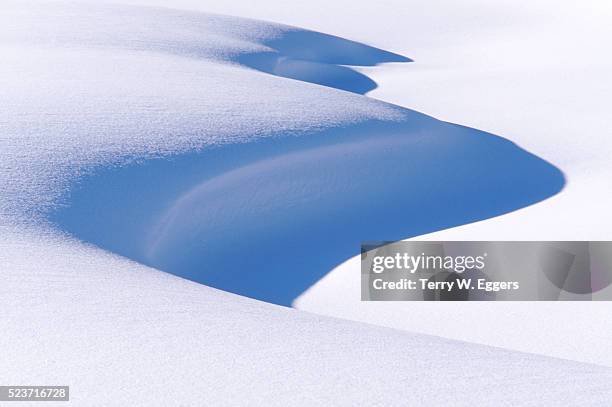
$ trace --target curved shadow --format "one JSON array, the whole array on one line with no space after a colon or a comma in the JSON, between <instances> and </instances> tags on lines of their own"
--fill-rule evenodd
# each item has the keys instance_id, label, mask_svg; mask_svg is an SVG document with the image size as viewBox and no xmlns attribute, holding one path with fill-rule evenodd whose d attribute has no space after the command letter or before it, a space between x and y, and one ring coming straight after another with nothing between
<instances>
[{"instance_id":1,"label":"curved shadow","mask_svg":"<svg viewBox=\"0 0 612 407\"><path fill-rule=\"evenodd\" d=\"M263 53L248 54L240 57L237 61L241 64L268 74L307 82L360 94L364 94L376 88L377 84L368 77L348 67L308 61L290 58L277 53L269 52L261 52Z\"/></svg>"},{"instance_id":2,"label":"curved shadow","mask_svg":"<svg viewBox=\"0 0 612 407\"><path fill-rule=\"evenodd\" d=\"M206 149L195 153L150 160L129 166L100 168L84 178L71 190L67 205L49 214L49 220L78 238L150 266L221 289L278 304L290 305L291 301L338 264L359 253L361 240L397 240L495 216L535 203L558 192L565 182L560 170L502 138L473 129L442 122L411 110L396 108L403 119L394 121L369 120L341 127ZM152 25L165 28L167 13L178 28L164 33L170 38L160 41L155 30L142 33L127 23L110 26L120 34L107 46L177 54L183 57L227 59L268 73L360 93L377 85L367 77L343 65L373 65L385 62L406 62L410 59L359 43L320 33L274 25L274 35L262 39L252 38L259 28L273 27L255 21L209 16L158 9L126 9L126 16L145 14ZM257 45L254 49L269 48L265 51L239 55L221 52L235 41L198 42L201 24L208 24L210 31ZM108 33L110 19L99 18L99 10L86 17L94 30L82 38L54 36L69 44L74 41L83 46L100 46L95 39Z\"/></svg>"},{"instance_id":3,"label":"curved shadow","mask_svg":"<svg viewBox=\"0 0 612 407\"><path fill-rule=\"evenodd\" d=\"M283 55L295 59L338 65L367 66L373 66L381 63L400 62L411 62L411 59L401 55L343 38L319 32L293 28L286 28L281 35L265 41L263 43Z\"/></svg>"},{"instance_id":4,"label":"curved shadow","mask_svg":"<svg viewBox=\"0 0 612 407\"><path fill-rule=\"evenodd\" d=\"M138 165L102 170L92 175L73 190L69 206L53 214L51 219L63 229L86 241L156 268L224 290L278 304L287 305L331 269L357 253L362 240L398 240L499 215L534 203L557 193L564 185L564 177L558 169L502 138L473 129L447 123L407 110L402 122L371 121L297 138L289 137L248 144L227 146L169 159L154 159Z\"/></svg>"},{"instance_id":5,"label":"curved shadow","mask_svg":"<svg viewBox=\"0 0 612 407\"><path fill-rule=\"evenodd\" d=\"M360 43L321 33L296 29L283 31L276 37L262 43L275 51L261 52L241 55L236 59L238 63L269 74L298 80L335 88L359 94L364 94L376 88L377 84L368 77L344 65L359 66L373 66L381 63L398 62L413 62L409 58Z\"/></svg>"}]
</instances>

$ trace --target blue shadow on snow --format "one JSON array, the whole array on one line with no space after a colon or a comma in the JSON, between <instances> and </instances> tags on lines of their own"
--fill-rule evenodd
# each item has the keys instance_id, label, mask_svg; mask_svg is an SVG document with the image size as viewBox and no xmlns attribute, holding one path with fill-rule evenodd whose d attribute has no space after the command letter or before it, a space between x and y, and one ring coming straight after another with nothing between
<instances>
[{"instance_id":1,"label":"blue shadow on snow","mask_svg":"<svg viewBox=\"0 0 612 407\"><path fill-rule=\"evenodd\" d=\"M50 220L76 237L139 262L216 288L286 306L334 267L359 253L361 241L398 240L497 216L543 200L562 190L565 178L557 168L503 138L474 129L446 123L407 109L402 109L404 120L387 122L374 120L300 135L277 136L250 143L219 146L192 153L123 166L98 168L75 184L63 207L48 215ZM386 62L407 62L408 58L340 38L306 31L290 30L266 43L273 51L240 56L237 61L263 72L361 93L377 86L368 78L343 65L366 66Z\"/></svg>"}]
</instances>

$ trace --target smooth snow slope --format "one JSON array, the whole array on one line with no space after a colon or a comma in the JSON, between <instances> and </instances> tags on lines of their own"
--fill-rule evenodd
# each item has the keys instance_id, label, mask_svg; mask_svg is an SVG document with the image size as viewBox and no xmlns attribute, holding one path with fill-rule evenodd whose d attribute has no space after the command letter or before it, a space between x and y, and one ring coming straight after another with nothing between
<instances>
[{"instance_id":1,"label":"smooth snow slope","mask_svg":"<svg viewBox=\"0 0 612 407\"><path fill-rule=\"evenodd\" d=\"M322 67L306 64L298 69L293 64L269 75L269 67L239 57L292 51L268 43L282 37L283 28L267 23L167 9L63 3L2 2L0 45L4 63L0 66L0 263L3 283L0 288L2 302L0 371L6 384L70 384L73 405L202 405L202 404L474 404L486 397L493 405L605 404L611 394L612 371L606 368L418 335L319 316L271 305L211 289L138 264L65 235L48 220L63 204L69 207L78 179L84 188L114 171L129 173L140 164L180 161L180 157L202 151L224 151L230 145L269 145L284 134L307 139L313 133L338 139L338 143L314 139L291 171L305 172L301 165L332 153L321 171L343 156L335 151L343 140L337 129L372 122L376 133L391 127L389 150L404 143L420 152L437 152L455 139L455 148L484 147L501 157L508 152L520 162L535 166L536 181L543 174L560 181L558 170L513 144L482 132L438 122L424 116L354 94L305 82L350 84L342 88L360 94L372 85L352 87L353 80L338 80L334 72L311 76ZM464 182L493 167L490 176L503 174L524 183L509 191L503 203L491 202L479 208L478 214L455 213L445 223L508 211L554 194L561 184L525 182L526 173L508 173L508 163L500 160L467 166L460 172ZM263 167L247 173L228 172L230 179L205 182L191 190L189 180L177 186L160 176L146 188L157 188L177 197L188 193L174 208L191 209L192 198L209 202L211 182L224 198L242 187L249 191L251 176L275 180L269 165L283 171L283 162L263 160ZM228 155L208 168L210 175L249 161L250 157ZM396 55L352 43L348 50L367 50L383 62L399 58ZM70 217L99 225L98 212ZM298 191L308 195L316 185L317 172ZM230 199L229 213L249 212L249 205L236 209ZM372 141L366 126L357 141ZM101 195L112 209L116 194ZM147 210L156 206L144 199L139 206ZM365 157L349 149L349 160ZM260 195L264 208L272 193ZM340 79L356 74L340 69ZM371 160L378 150L364 149Z\"/></svg>"},{"instance_id":2,"label":"smooth snow slope","mask_svg":"<svg viewBox=\"0 0 612 407\"><path fill-rule=\"evenodd\" d=\"M563 171L567 182L562 192L545 201L503 216L433 234L426 238L442 240L611 240L612 172L612 147L609 94L612 90L612 55L606 51L612 38L612 6L606 1L539 1L406 2L386 2L388 16L385 26L369 25L368 34L379 40L376 44L400 53L407 52L416 63L401 65L393 64L362 70L381 85L368 95L422 111L444 120L461 123L501 135L556 165ZM319 313L521 350L612 365L611 346L612 314L608 303L549 303L431 304L415 303L361 304L357 278L359 264L357 257L338 268L294 303L296 307ZM350 26L334 25L335 34L359 36ZM360 12L354 12L352 21L358 25ZM365 14L372 16L377 12L369 8Z\"/></svg>"},{"instance_id":3,"label":"smooth snow slope","mask_svg":"<svg viewBox=\"0 0 612 407\"><path fill-rule=\"evenodd\" d=\"M262 303L215 290L144 267L82 244L21 232L18 236L2 234L3 283L0 289L2 301L0 370L3 383L36 383L71 385L71 405L83 406L320 405L427 405L432 404L475 405L485 400L494 405L606 405L610 398L611 369L486 347L344 321Z\"/></svg>"},{"instance_id":4,"label":"smooth snow slope","mask_svg":"<svg viewBox=\"0 0 612 407\"><path fill-rule=\"evenodd\" d=\"M612 170L610 158L612 154L609 95L612 90L612 54L607 51L612 37L612 5L609 1L591 0L577 2L570 0L408 0L362 1L346 0L320 1L314 0L245 2L178 0L172 3L182 7L292 24L360 41L410 57L415 62L356 68L380 85L368 94L373 97L432 115L439 119L462 124L503 136L552 163L563 171L566 181L562 192L545 201L511 213L437 234L438 239L511 240L611 240ZM546 303L502 304L361 304L355 266L357 259L353 259L345 271L340 267L296 301L294 306L308 311L549 355L612 365L612 315L607 304ZM143 4L161 4L164 0L133 0Z\"/></svg>"},{"instance_id":5,"label":"smooth snow slope","mask_svg":"<svg viewBox=\"0 0 612 407\"><path fill-rule=\"evenodd\" d=\"M399 239L498 215L543 200L562 189L563 175L553 166L497 136L442 122L416 112L336 90L341 89L361 93L363 83L346 64L366 66L389 61L406 62L410 59L348 40L306 30L242 19L151 8L90 6L84 11L74 4L46 19L32 12L27 17L35 32L7 28L13 41L40 45L52 44L56 52L44 56L46 65L34 64L16 52L7 68L25 73L32 69L27 84L9 85L7 94L16 111L30 111L38 126L25 132L18 121L6 125L7 132L36 140L40 126L59 133L43 144L45 151L65 150L60 157L52 157L60 183L47 193L24 190L14 193L26 196L29 207L17 207L14 212L40 215L84 241L159 269L232 292L286 306L331 269L352 256L362 239ZM35 162L43 166L36 183L55 176L44 159L14 155L13 179L25 176ZM67 152L67 139L88 150L87 163L79 151ZM69 26L77 14L86 29L71 35ZM65 77L62 81L54 80L53 66ZM70 183L70 172L78 176L79 186ZM58 120L69 122L71 127L56 128ZM86 79L95 65L95 80ZM26 56L33 59L39 51L34 49ZM208 40L197 43L202 34Z\"/></svg>"},{"instance_id":6,"label":"smooth snow slope","mask_svg":"<svg viewBox=\"0 0 612 407\"><path fill-rule=\"evenodd\" d=\"M499 0L387 0L383 2L357 2L350 0L240 3L242 2L177 0L176 6L289 23L357 40L410 57L416 62L408 64L387 64L371 68L356 68L380 85L369 94L373 97L431 114L440 119L462 124L503 136L554 164L563 171L566 181L563 192L536 205L493 219L450 230L436 236L441 239L509 240L576 239L610 240L612 198L610 156L612 152L608 96L612 88L612 54L606 51L612 35L610 22L612 7L607 1ZM355 268L319 283L294 303L296 307L319 313L533 352L612 365L611 339L612 319L607 304L426 304L361 304ZM146 5L163 1L138 0Z\"/></svg>"}]
</instances>

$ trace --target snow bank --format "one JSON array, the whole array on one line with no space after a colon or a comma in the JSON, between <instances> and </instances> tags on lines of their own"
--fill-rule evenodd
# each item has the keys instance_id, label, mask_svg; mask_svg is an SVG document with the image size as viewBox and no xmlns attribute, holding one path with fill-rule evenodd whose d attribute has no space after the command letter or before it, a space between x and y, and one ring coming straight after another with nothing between
<instances>
[{"instance_id":1,"label":"snow bank","mask_svg":"<svg viewBox=\"0 0 612 407\"><path fill-rule=\"evenodd\" d=\"M369 94L373 97L428 113L440 119L459 123L501 135L554 164L563 171L567 181L562 192L535 205L487 220L445 230L422 238L446 240L610 240L612 221L609 208L612 201L610 154L612 150L608 95L612 85L612 56L605 50L612 35L610 21L612 10L609 3L594 0L583 3L544 0L540 1L392 2L385 11L370 9L355 14L350 24L320 22L318 29L334 29L334 33L360 38L354 27L386 14L385 24L373 24L368 32L378 44L399 53L407 53L416 62L402 65L392 64L359 70L381 85ZM410 304L361 304L358 280L358 262L356 258L338 267L293 304L299 308L313 312L525 351L590 362L612 365L611 339L612 321L607 303ZM344 289L344 295L338 295L339 286Z\"/></svg>"},{"instance_id":2,"label":"snow bank","mask_svg":"<svg viewBox=\"0 0 612 407\"><path fill-rule=\"evenodd\" d=\"M78 405L337 404L450 403L469 406L485 398L495 404L603 404L610 396L611 371L607 368L508 351L324 317L248 299L184 280L138 263L174 262L185 254L171 252L185 243L228 246L242 233L262 247L287 235L283 225L306 231L294 244L325 234L316 225L331 225L335 233L326 238L355 236L345 226L382 209L395 213L415 202L407 192L397 201L370 202L368 188L387 178L381 189L422 173L415 186L429 205L446 196L438 184L447 179L503 196L504 200L459 201L456 211L444 204L437 225L426 219L416 225L368 222L361 231L385 234L418 233L514 210L556 193L564 181L556 168L507 141L483 132L439 122L427 116L358 95L373 88L367 78L340 64L367 65L408 59L380 49L313 32L251 20L159 8L95 4L3 2L0 24L3 61L0 71L0 182L0 248L2 311L0 345L5 351L0 369L12 384L70 384L72 402ZM288 264L298 272L346 259L352 249L335 246L320 263ZM290 62L278 72L242 56L272 55ZM295 32L312 39L314 54L304 55L291 44ZM299 281L280 302L288 301L310 282ZM434 152L456 166L443 166L427 157ZM260 233L263 217L271 221L270 235ZM210 258L210 266L225 266L225 257ZM307 57L306 70L290 64ZM427 177L439 182L432 193ZM345 208L348 201L356 204L354 212ZM349 92L318 85L334 85Z\"/></svg>"}]
</instances>

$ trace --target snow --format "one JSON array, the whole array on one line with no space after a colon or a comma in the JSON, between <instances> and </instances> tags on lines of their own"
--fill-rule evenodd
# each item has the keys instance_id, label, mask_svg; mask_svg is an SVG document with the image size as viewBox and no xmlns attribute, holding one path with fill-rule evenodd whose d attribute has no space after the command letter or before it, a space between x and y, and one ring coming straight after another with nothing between
<instances>
[{"instance_id":1,"label":"snow","mask_svg":"<svg viewBox=\"0 0 612 407\"><path fill-rule=\"evenodd\" d=\"M515 215L506 213L528 207L561 191L568 161L557 159L546 147L554 143L531 144L534 151L505 140L500 130L482 126L493 133L443 122L408 108L440 115L440 111L420 108L438 96L438 110L448 100L434 93L421 99L396 94L421 74L429 75L426 49L455 56L474 22L449 2L436 2L433 15L457 21L443 46L425 12L412 18L420 22L405 31L406 10L420 9L390 2L388 11L373 4L272 2L256 6L225 2L178 2L172 8L81 2L2 2L0 15L0 371L6 383L70 385L73 405L388 405L406 401L408 404L480 404L485 396L488 403L501 405L581 404L604 405L611 396L612 370L574 360L605 363L604 328L595 331L600 336L575 332L576 323L556 331L590 350L569 350L555 338L550 349L526 336L538 331L544 340L551 338L535 324L516 339L481 338L475 325L466 339L525 351L556 355L574 361L506 350L411 332L433 325L431 315L463 313L471 305L476 321L504 320L480 305L417 304L429 318L384 318L399 312L408 313L404 307L359 314L365 306L325 286L335 278L342 287L358 282L342 267L320 280L326 272L352 256L360 239L399 239L506 214L482 224ZM289 304L306 290L295 305L322 313L395 326L401 331L349 321L269 304ZM514 13L470 3L487 16L483 29L491 30ZM536 322L551 314L552 305L528 304ZM461 326L440 322L447 330L433 333L457 339ZM605 304L585 304L568 312L601 310ZM597 315L580 319L585 326L601 322ZM396 105L361 95L367 92ZM516 309L518 319L528 310Z\"/></svg>"},{"instance_id":2,"label":"snow","mask_svg":"<svg viewBox=\"0 0 612 407\"><path fill-rule=\"evenodd\" d=\"M563 170L566 181L562 192L534 205L501 216L419 237L423 239L452 240L610 240L611 220L609 209L612 198L610 156L612 152L607 95L612 87L610 54L602 51L612 36L609 20L612 10L607 2L590 1L585 3L539 1L535 2L477 2L469 10L472 20L439 13L424 16L425 10L413 7L417 16L402 15L408 22L406 31L414 64L381 66L364 72L381 85L368 95L425 112L438 118L488 131L507 138ZM607 303L514 303L478 304L361 304L358 281L353 277L359 272L358 258L353 258L340 265L293 303L297 308L329 315L513 349L608 365L612 365L612 353L609 346L612 324ZM391 49L399 53L406 52L399 44ZM504 21L496 16L499 11L506 17ZM340 286L346 295L336 295ZM401 41L394 36L388 42Z\"/></svg>"}]
</instances>

